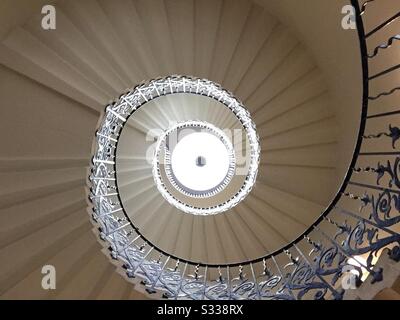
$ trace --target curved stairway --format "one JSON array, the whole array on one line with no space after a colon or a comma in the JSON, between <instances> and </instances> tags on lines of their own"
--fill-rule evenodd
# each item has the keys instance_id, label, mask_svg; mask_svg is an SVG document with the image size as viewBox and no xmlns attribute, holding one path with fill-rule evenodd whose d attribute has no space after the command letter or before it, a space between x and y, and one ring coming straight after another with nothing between
<instances>
[{"instance_id":1,"label":"curved stairway","mask_svg":"<svg viewBox=\"0 0 400 320\"><path fill-rule=\"evenodd\" d=\"M149 297L136 278L127 280L119 262L110 263L108 247L99 245L98 234L87 213L86 185L91 156L91 147L101 114L106 105L142 81L176 74L191 75L213 81L230 91L244 103L256 124L261 146L261 160L256 185L248 197L229 213L205 218L181 214L162 198L154 184L151 168L135 144L123 151L118 180L129 195L129 211L143 233L163 250L174 256L207 264L240 264L279 250L298 238L318 219L337 193L352 157L360 119L352 116L344 122L344 110L336 106L338 99L330 76L304 44L308 41L270 15L266 1L230 0L88 0L88 1L57 1L57 30L45 31L41 28L40 1L33 4L2 35L0 49L0 90L5 108L0 109L1 133L4 137L0 165L1 184L0 195L0 260L8 262L0 266L0 296L4 299L16 298L97 299L133 299ZM189 120L198 116L218 126L230 126L229 117L215 107L208 108L171 97L166 110L156 104L130 120L128 141L136 141L152 128L167 129L170 121ZM40 286L42 265L55 265L57 272L57 291L44 291ZM387 150L388 146L369 139L365 150ZM380 121L366 127L370 134L384 130ZM342 200L348 209L358 210L359 203L350 198ZM359 174L357 183L369 184L373 177ZM374 161L361 159L357 167L373 166ZM354 185L347 192L348 196L361 193ZM276 262L285 266L282 256ZM326 233L334 227L327 223ZM355 116L362 109L359 102ZM369 71L379 70L378 64ZM366 28L376 22L366 22ZM346 219L337 216L338 223Z\"/></svg>"}]
</instances>

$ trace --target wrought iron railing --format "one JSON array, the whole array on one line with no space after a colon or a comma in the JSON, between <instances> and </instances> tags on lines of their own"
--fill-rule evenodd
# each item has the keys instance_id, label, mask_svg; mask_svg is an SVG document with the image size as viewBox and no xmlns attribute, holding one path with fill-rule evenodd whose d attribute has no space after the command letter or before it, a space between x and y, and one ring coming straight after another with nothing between
<instances>
[{"instance_id":1,"label":"wrought iron railing","mask_svg":"<svg viewBox=\"0 0 400 320\"><path fill-rule=\"evenodd\" d=\"M373 96L368 93L372 82L399 69L400 64L373 75L369 74L369 64L400 37L396 34L370 52L366 49L369 37L385 28L400 17L399 12L367 33L364 29L363 16L367 15L369 4L375 0L367 1L360 6L357 0L350 0L356 12L356 22L360 43L363 77L363 96L359 134L351 164L339 192L315 223L293 242L281 249L254 260L235 264L216 265L182 259L161 250L148 241L136 227L128 229L131 225L127 216L117 214L124 210L111 200L102 205L94 199L112 197L118 193L117 186L110 181L110 174L114 168L112 160L107 162L98 158L94 160L90 177L91 188L90 197L93 204L93 217L99 224L102 239L110 243L111 256L121 261L129 277L139 277L148 293L163 292L163 297L171 299L214 299L218 300L251 299L342 299L347 288L345 279L351 265L350 275L358 286L367 274L373 282L382 280L384 270L374 267L382 249L389 248L391 258L400 261L400 155L397 142L400 138L400 130L396 123L400 110L380 113L378 109L369 111L369 103L394 94L400 87L395 87ZM115 157L115 140L119 129L117 121L122 116L111 110L106 116L106 120L117 123L109 132L98 132L97 140L105 148L102 152ZM367 123L378 118L385 120L389 128L387 132L366 132ZM377 151L368 149L367 141L391 139L391 150ZM369 178L377 176L373 184ZM371 163L365 167L361 163Z\"/></svg>"}]
</instances>

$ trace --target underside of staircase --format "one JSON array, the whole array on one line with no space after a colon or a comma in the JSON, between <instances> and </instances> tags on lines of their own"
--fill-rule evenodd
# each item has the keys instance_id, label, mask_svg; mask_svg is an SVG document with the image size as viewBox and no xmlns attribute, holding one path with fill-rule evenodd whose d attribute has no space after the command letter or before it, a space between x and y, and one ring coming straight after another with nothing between
<instances>
[{"instance_id":1,"label":"underside of staircase","mask_svg":"<svg viewBox=\"0 0 400 320\"><path fill-rule=\"evenodd\" d=\"M119 192L130 220L150 243L173 257L214 265L226 265L255 260L276 252L305 235L338 196L344 194L338 205L357 212L361 204L353 199L364 192L364 185L376 184L375 176L365 174L353 175L355 183L339 193L349 171L360 167L364 173L380 159L360 157L354 169L351 165L362 125L363 69L358 30L342 30L340 23L342 17L341 8L350 1L305 0L302 5L292 0L115 0L53 1L57 14L57 29L44 31L41 26L43 1L6 1L0 6L0 70L0 133L3 138L0 161L0 299L140 299L161 298L162 294L151 295L139 278L127 278L122 262L110 257L109 244L100 239L99 228L91 214L89 175L98 128L107 106L145 81L178 75L207 79L219 84L240 100L250 113L257 129L261 149L257 180L248 196L236 206L221 214L207 217L185 214L165 200L155 185L151 164L146 161L147 136L154 128L164 133L173 123L200 119L217 127L233 129L241 127L229 112L203 96L167 95L149 103L127 120L119 139L117 169ZM400 47L394 46L375 59L368 70L373 75L395 63ZM390 6L371 7L372 14L364 19L365 29L369 30L400 7L392 2ZM370 99L370 114L397 112L396 95L383 95L384 102ZM370 138L361 146L360 153L392 151L392 139L380 140ZM57 290L45 290L41 287L42 269L46 264L56 267ZM369 87L371 98L393 86L397 73L378 80ZM387 121L379 116L366 123L365 136L387 131ZM400 25L397 19L385 33L370 38L369 48L375 48ZM327 220L324 231L333 233L338 224L353 220L334 212L330 217L338 223ZM350 299L373 299L351 291ZM400 227L396 225L388 232L399 233ZM396 117L391 123L394 127L400 124ZM386 177L381 181L386 187L390 181ZM219 277L217 268L209 274ZM280 257L276 263L286 265Z\"/></svg>"}]
</instances>

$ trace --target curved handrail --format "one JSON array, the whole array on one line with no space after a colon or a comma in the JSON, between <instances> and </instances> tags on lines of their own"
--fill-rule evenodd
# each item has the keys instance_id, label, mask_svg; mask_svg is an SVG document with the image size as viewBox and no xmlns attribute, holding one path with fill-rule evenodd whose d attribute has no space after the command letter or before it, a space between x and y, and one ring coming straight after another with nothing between
<instances>
[{"instance_id":1,"label":"curved handrail","mask_svg":"<svg viewBox=\"0 0 400 320\"><path fill-rule=\"evenodd\" d=\"M388 160L386 166L379 163L376 168L356 168L358 157L368 155L400 155L396 152L376 153L360 153L364 139L391 137L394 149L396 141L400 139L400 128L389 126L389 133L365 135L366 124L368 119L400 114L400 111L389 112L368 116L369 101L375 98L369 96L370 81L399 69L392 67L373 77L369 76L369 59L376 57L368 55L366 40L369 36L365 32L362 17L365 13L367 4L374 1L366 1L361 8L357 0L351 0L355 13L361 56L363 92L360 125L357 139L351 161L345 177L335 197L315 222L296 239L284 247L257 259L227 264L208 264L176 257L158 248L141 234L139 229L132 225L122 206L124 218L117 218L111 215L101 213L101 208L93 207L94 218L100 224L101 236L111 244L112 257L124 260L128 275L133 277L137 274L146 279L144 283L149 292L154 292L157 286L168 292L167 296L177 298L182 293L196 299L196 293L184 288L185 283L195 284L205 290L201 296L211 298L236 297L231 287L234 280L251 285L244 296L248 298L301 299L309 292L316 291L314 298L323 298L329 290L335 299L341 299L345 291L334 288L349 260L358 255L369 254L367 261L359 265L358 270L365 269L378 281L382 278L382 270L373 270L372 265L372 255L381 249L395 243L400 244L400 235L389 228L400 221L400 217L390 217L391 204L394 200L396 210L400 213L400 191L392 189L393 184L400 189L400 156L393 163ZM344 196L361 202L361 208L371 205L372 211L369 219L347 210L338 207L339 202ZM124 117L110 109L105 118L113 129L102 134L100 139L113 135L120 126L117 121ZM353 173L376 173L378 177L376 186L366 185L352 181ZM108 167L94 158L92 165L92 175L96 173L107 174L107 170L116 173L115 161ZM347 190L349 186L365 187L379 191L379 195L355 195ZM338 209L344 216L357 220L352 226L346 222L339 223L330 218L330 213ZM99 183L91 190L90 197L92 201L97 197L105 198L109 196ZM217 284L207 283L207 273L209 268L218 269L219 277ZM331 237L320 227L325 221L337 228L337 233ZM122 204L119 194L117 181L114 185L106 184L106 190L114 190L113 196ZM313 231L319 232L327 245L311 239ZM157 261L146 261L153 249L161 255ZM390 175L389 187L380 186L380 179L385 175ZM191 280L185 277L185 273L189 265L195 268ZM313 258L312 262L302 250L303 243L312 249L308 256ZM282 254L288 259L288 263L281 267L277 261ZM178 288L171 289L172 278L180 280ZM400 259L400 249L392 249L392 254L396 259ZM380 229L388 235L378 239L375 235ZM392 21L388 20L373 30L377 32ZM120 233L128 223L133 227L132 231ZM248 268L254 280L245 277L244 268ZM230 274L237 267L238 277L231 279ZM105 207L113 208L113 201L104 201ZM165 269L172 260L176 262L175 268ZM275 266L276 275L270 273L269 263ZM139 246L131 247L138 238L144 243ZM256 265L264 271L258 276L255 271ZM204 268L204 280L199 276L200 268ZM379 217L379 210L386 214L383 219ZM327 275L334 276L333 280L326 280ZM223 294L212 291L217 289L222 290ZM291 272L284 274L284 270L289 268ZM116 148L114 143L113 147L115 159ZM129 238L134 232L137 237ZM397 19L400 15L395 15L392 19ZM181 264L186 264L182 272ZM166 260L161 264L162 256ZM103 143L110 143L110 138ZM151 268L151 273L145 268ZM275 290L279 285L281 290ZM361 247L364 242L367 246ZM146 244L149 249L145 250Z\"/></svg>"},{"instance_id":2,"label":"curved handrail","mask_svg":"<svg viewBox=\"0 0 400 320\"><path fill-rule=\"evenodd\" d=\"M142 238L146 242L151 246L156 248L159 252L172 258L191 265L198 266L206 266L210 268L227 267L236 267L247 264L260 262L271 257L282 253L301 241L308 234L328 215L337 204L341 198L349 183L353 174L353 168L355 167L361 147L365 130L366 120L368 112L368 99L369 93L368 80L369 76L368 65L368 56L363 23L361 17L361 12L357 0L350 0L355 9L358 29L358 35L360 43L362 66L363 96L361 112L361 118L356 145L352 157L351 161L343 181L338 191L332 201L313 224L294 240L285 246L266 255L255 259L235 263L221 264L215 264L203 263L199 261L185 259L181 257L175 256L159 248L143 235L138 228L134 227L135 230ZM117 184L117 193L119 194ZM121 197L119 200L122 203ZM129 219L128 215L125 216ZM115 171L117 170L115 166Z\"/></svg>"}]
</instances>

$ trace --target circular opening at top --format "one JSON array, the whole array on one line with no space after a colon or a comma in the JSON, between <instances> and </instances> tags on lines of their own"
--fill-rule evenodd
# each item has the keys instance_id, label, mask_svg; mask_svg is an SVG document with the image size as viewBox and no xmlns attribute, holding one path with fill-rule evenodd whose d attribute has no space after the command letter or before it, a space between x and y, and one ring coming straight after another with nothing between
<instances>
[{"instance_id":1,"label":"circular opening at top","mask_svg":"<svg viewBox=\"0 0 400 320\"><path fill-rule=\"evenodd\" d=\"M165 132L160 141L155 157L156 162L162 158L162 153L164 156L163 166L168 180L175 189L186 196L199 199L211 197L224 190L231 180L235 172L235 152L229 137L221 130L209 123L202 121L187 121L175 125ZM159 167L162 164L155 164ZM157 175L158 169L155 170Z\"/></svg>"},{"instance_id":2,"label":"circular opening at top","mask_svg":"<svg viewBox=\"0 0 400 320\"><path fill-rule=\"evenodd\" d=\"M176 145L171 156L171 166L174 177L182 186L193 191L202 192L216 188L222 183L228 174L230 163L230 154L224 143L216 136L207 132L196 132L183 137Z\"/></svg>"}]
</instances>

